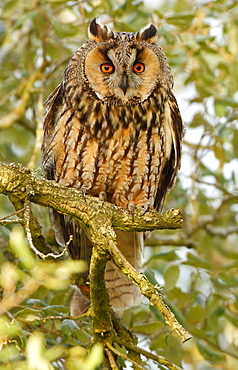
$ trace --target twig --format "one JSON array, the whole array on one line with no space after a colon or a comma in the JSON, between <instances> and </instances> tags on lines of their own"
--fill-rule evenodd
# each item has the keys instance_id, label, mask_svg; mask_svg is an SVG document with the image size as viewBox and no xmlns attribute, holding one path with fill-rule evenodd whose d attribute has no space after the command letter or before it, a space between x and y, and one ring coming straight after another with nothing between
<instances>
[{"instance_id":1,"label":"twig","mask_svg":"<svg viewBox=\"0 0 238 370\"><path fill-rule=\"evenodd\" d=\"M16 211L8 215L3 217L3 218L0 219L0 221L6 220L8 218L18 214L24 211L24 208L21 209Z\"/></svg>"},{"instance_id":2,"label":"twig","mask_svg":"<svg viewBox=\"0 0 238 370\"><path fill-rule=\"evenodd\" d=\"M137 369L141 370L145 370L145 368L140 365L133 360L131 358L119 351L115 348L109 343L107 343L107 347L113 352L119 356L120 356L125 360L130 362L137 367Z\"/></svg>"},{"instance_id":3,"label":"twig","mask_svg":"<svg viewBox=\"0 0 238 370\"><path fill-rule=\"evenodd\" d=\"M123 255L111 239L108 244L108 249L110 253L114 262L127 277L127 278L135 283L140 289L142 294L149 299L150 303L158 308L166 322L179 336L183 343L188 340L192 338L192 337L183 327L177 320L172 312L169 308L163 301L161 293L149 282L145 275L137 272L131 265Z\"/></svg>"},{"instance_id":4,"label":"twig","mask_svg":"<svg viewBox=\"0 0 238 370\"><path fill-rule=\"evenodd\" d=\"M159 364L163 366L165 366L170 370L182 370L181 368L176 365L172 363L162 356L159 356L152 353L146 350L135 345L131 342L130 343L123 340L121 338L115 337L115 342L119 344L124 346L124 347L144 356L149 359L151 359Z\"/></svg>"},{"instance_id":5,"label":"twig","mask_svg":"<svg viewBox=\"0 0 238 370\"><path fill-rule=\"evenodd\" d=\"M116 363L111 351L110 352L109 348L105 348L105 351L107 355L110 365L112 370L119 370L119 369Z\"/></svg>"},{"instance_id":6,"label":"twig","mask_svg":"<svg viewBox=\"0 0 238 370\"><path fill-rule=\"evenodd\" d=\"M24 225L24 219L18 218L16 219L4 220L0 220L0 225L5 226L11 224L20 224Z\"/></svg>"},{"instance_id":7,"label":"twig","mask_svg":"<svg viewBox=\"0 0 238 370\"><path fill-rule=\"evenodd\" d=\"M25 323L32 324L36 322L44 322L52 320L64 320L68 319L72 320L73 319L72 316L67 316L51 315L53 316L40 317L36 316L31 320L26 319L19 316L18 315L17 320Z\"/></svg>"},{"instance_id":8,"label":"twig","mask_svg":"<svg viewBox=\"0 0 238 370\"><path fill-rule=\"evenodd\" d=\"M56 259L62 257L66 252L68 248L68 246L73 237L74 236L70 235L70 238L62 252L59 254L49 253L45 254L41 252L34 246L30 229L30 223L31 213L30 202L29 200L25 200L25 209L24 213L25 223L25 228L28 242L31 249L33 250L36 255L40 257L44 260L47 258L51 257Z\"/></svg>"}]
</instances>

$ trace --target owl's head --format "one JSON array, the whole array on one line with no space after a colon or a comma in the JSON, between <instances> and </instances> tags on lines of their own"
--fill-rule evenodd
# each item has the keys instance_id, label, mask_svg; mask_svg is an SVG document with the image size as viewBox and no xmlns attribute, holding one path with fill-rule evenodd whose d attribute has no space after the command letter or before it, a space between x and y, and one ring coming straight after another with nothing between
<instances>
[{"instance_id":1,"label":"owl's head","mask_svg":"<svg viewBox=\"0 0 238 370\"><path fill-rule=\"evenodd\" d=\"M157 32L155 26L151 24L143 28L138 32L134 33L124 32L113 32L105 25L100 24L96 18L89 24L89 41L84 46L84 56L81 63L81 68L84 78L84 82L98 98L105 103L120 105L136 104L145 100L155 91L160 89L166 92L172 88L173 82L172 76L164 53L157 43Z\"/></svg>"}]
</instances>

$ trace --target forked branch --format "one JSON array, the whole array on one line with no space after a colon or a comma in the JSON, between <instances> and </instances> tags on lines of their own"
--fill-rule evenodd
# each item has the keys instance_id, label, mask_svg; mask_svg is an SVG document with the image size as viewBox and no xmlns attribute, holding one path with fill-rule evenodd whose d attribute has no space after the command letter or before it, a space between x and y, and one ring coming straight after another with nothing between
<instances>
[{"instance_id":1,"label":"forked branch","mask_svg":"<svg viewBox=\"0 0 238 370\"><path fill-rule=\"evenodd\" d=\"M144 275L137 272L128 262L118 249L116 243L114 228L130 231L147 231L157 229L174 229L181 228L182 224L182 217L179 210L171 210L160 214L153 210L149 210L144 214L143 209L136 209L133 219L130 212L125 209L119 208L109 203L103 203L97 198L87 196L85 201L84 195L79 191L61 186L55 182L36 177L33 172L19 165L7 165L0 162L0 192L6 195L17 204L21 205L25 203L26 228L28 235L30 232L30 216L29 201L47 207L51 207L62 213L73 217L89 228L92 236L92 241L94 245L91 265L90 270L92 311L95 332L104 337L104 339L111 336L111 331L110 315L100 316L100 310L103 305L108 313L110 310L105 285L103 281L105 266L109 256L126 276L138 286L143 294L149 299L151 304L156 306L160 311L166 322L179 336L183 342L191 338L191 335L183 328L169 308L163 302L161 293L150 283ZM100 295L98 295L97 286L98 277L100 277ZM98 304L98 297L100 296L101 305Z\"/></svg>"}]
</instances>

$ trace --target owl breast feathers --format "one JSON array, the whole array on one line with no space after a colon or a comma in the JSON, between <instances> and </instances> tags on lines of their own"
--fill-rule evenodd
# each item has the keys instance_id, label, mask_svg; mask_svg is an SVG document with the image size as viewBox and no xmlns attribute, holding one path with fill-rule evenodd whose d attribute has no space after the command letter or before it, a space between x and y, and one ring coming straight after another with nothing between
<instances>
[{"instance_id":1,"label":"owl breast feathers","mask_svg":"<svg viewBox=\"0 0 238 370\"><path fill-rule=\"evenodd\" d=\"M135 33L114 32L94 19L89 26L89 39L75 53L65 71L62 82L47 99L44 124L44 137L42 147L43 165L47 178L66 186L81 189L87 194L100 197L118 206L124 207L145 206L150 205L160 211L167 191L173 186L180 164L183 126L176 100L171 90L173 86L173 79L164 53L158 44L156 28L152 24ZM89 264L92 246L89 231L82 227L75 221L52 210L51 218L58 242L63 245L69 240L69 235L73 235L73 240L69 246L69 252L72 258L84 258ZM118 308L124 308L139 302L139 292L120 272L112 262L108 262L105 279L108 287L112 305ZM140 271L143 240L140 233L120 232L116 230L118 246L133 266ZM80 314L89 306L88 298L78 289L75 294L71 308L72 314Z\"/></svg>"}]
</instances>

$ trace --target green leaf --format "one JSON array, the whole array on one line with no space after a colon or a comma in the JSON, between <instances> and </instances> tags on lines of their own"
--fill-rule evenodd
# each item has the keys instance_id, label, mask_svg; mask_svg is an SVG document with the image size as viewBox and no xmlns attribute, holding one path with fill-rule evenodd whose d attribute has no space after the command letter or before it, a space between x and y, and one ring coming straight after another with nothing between
<instances>
[{"instance_id":1,"label":"green leaf","mask_svg":"<svg viewBox=\"0 0 238 370\"><path fill-rule=\"evenodd\" d=\"M146 334L150 335L155 333L160 330L164 327L164 323L155 321L157 322L151 322L146 324L136 325L133 326L133 331L137 333Z\"/></svg>"},{"instance_id":2,"label":"green leaf","mask_svg":"<svg viewBox=\"0 0 238 370\"><path fill-rule=\"evenodd\" d=\"M187 260L183 262L183 264L192 266L200 268L208 269L209 271L210 266L209 262L204 259L200 258L200 257L195 255L191 253L188 253L187 256Z\"/></svg>"},{"instance_id":3,"label":"green leaf","mask_svg":"<svg viewBox=\"0 0 238 370\"><path fill-rule=\"evenodd\" d=\"M78 324L73 320L67 319L65 320L64 320L60 327L63 333L68 336L74 336L77 331L81 329L79 328Z\"/></svg>"},{"instance_id":4,"label":"green leaf","mask_svg":"<svg viewBox=\"0 0 238 370\"><path fill-rule=\"evenodd\" d=\"M189 27L189 26L192 22L194 18L194 14L189 12L185 12L183 13L173 14L172 16L168 16L165 18L167 22L167 23L172 24L179 27L180 28L185 29Z\"/></svg>"},{"instance_id":5,"label":"green leaf","mask_svg":"<svg viewBox=\"0 0 238 370\"><path fill-rule=\"evenodd\" d=\"M216 158L220 161L222 166L225 164L226 160L225 152L223 144L221 141L217 140L216 144L214 148L214 153Z\"/></svg>"},{"instance_id":6,"label":"green leaf","mask_svg":"<svg viewBox=\"0 0 238 370\"><path fill-rule=\"evenodd\" d=\"M99 365L103 362L104 357L103 353L104 349L102 345L98 343L93 345L90 353L87 357L85 361L85 369L97 369Z\"/></svg>"},{"instance_id":7,"label":"green leaf","mask_svg":"<svg viewBox=\"0 0 238 370\"><path fill-rule=\"evenodd\" d=\"M232 144L233 142L234 157L237 158L238 158L238 130L234 130L233 139Z\"/></svg>"},{"instance_id":8,"label":"green leaf","mask_svg":"<svg viewBox=\"0 0 238 370\"><path fill-rule=\"evenodd\" d=\"M200 305L196 305L196 306L190 308L187 314L186 315L186 320L187 320L189 324L194 325L198 323L201 323L204 319L206 317L207 313L206 309Z\"/></svg>"},{"instance_id":9,"label":"green leaf","mask_svg":"<svg viewBox=\"0 0 238 370\"><path fill-rule=\"evenodd\" d=\"M41 306L45 307L47 306L46 303L39 299L30 298L32 299L28 299L26 303L29 305L34 306L36 306L43 307Z\"/></svg>"},{"instance_id":10,"label":"green leaf","mask_svg":"<svg viewBox=\"0 0 238 370\"><path fill-rule=\"evenodd\" d=\"M202 114L200 113L196 113L198 114L195 114L190 124L190 127L193 128L194 128L204 125L204 119Z\"/></svg>"},{"instance_id":11,"label":"green leaf","mask_svg":"<svg viewBox=\"0 0 238 370\"><path fill-rule=\"evenodd\" d=\"M2 337L2 338L6 336L13 336L21 334L21 328L17 324L9 322L6 320L0 319L0 337Z\"/></svg>"},{"instance_id":12,"label":"green leaf","mask_svg":"<svg viewBox=\"0 0 238 370\"><path fill-rule=\"evenodd\" d=\"M164 288L167 292L168 291L174 288L176 283L178 279L180 274L180 270L178 266L176 265L170 265L166 270L164 276L165 284Z\"/></svg>"},{"instance_id":13,"label":"green leaf","mask_svg":"<svg viewBox=\"0 0 238 370\"><path fill-rule=\"evenodd\" d=\"M215 112L218 117L222 117L226 115L226 106L221 102L216 102L214 106L215 106Z\"/></svg>"},{"instance_id":14,"label":"green leaf","mask_svg":"<svg viewBox=\"0 0 238 370\"><path fill-rule=\"evenodd\" d=\"M146 269L145 274L148 279L152 284L157 285L157 280L156 280L154 272L151 270L147 270Z\"/></svg>"},{"instance_id":15,"label":"green leaf","mask_svg":"<svg viewBox=\"0 0 238 370\"><path fill-rule=\"evenodd\" d=\"M81 330L77 330L75 333L77 337L77 339L81 344L85 344L91 341L91 338L84 330L80 329Z\"/></svg>"},{"instance_id":16,"label":"green leaf","mask_svg":"<svg viewBox=\"0 0 238 370\"><path fill-rule=\"evenodd\" d=\"M168 359L178 366L181 366L182 356L181 346L181 342L179 338L177 336L173 335L168 335L166 338L166 342L168 347L166 355L167 355Z\"/></svg>"},{"instance_id":17,"label":"green leaf","mask_svg":"<svg viewBox=\"0 0 238 370\"><path fill-rule=\"evenodd\" d=\"M65 315L63 314L68 313L69 309L68 307L61 305L51 305L53 306L48 306L43 308L42 311L44 314L49 315Z\"/></svg>"},{"instance_id":18,"label":"green leaf","mask_svg":"<svg viewBox=\"0 0 238 370\"><path fill-rule=\"evenodd\" d=\"M198 348L200 352L206 360L210 362L210 363L219 364L223 363L226 359L225 355L215 350L209 345L204 341L195 338L196 343Z\"/></svg>"},{"instance_id":19,"label":"green leaf","mask_svg":"<svg viewBox=\"0 0 238 370\"><path fill-rule=\"evenodd\" d=\"M19 310L15 315L15 317L19 317L23 319L23 318L27 320L28 321L34 321L39 315L41 311L39 310L28 307L26 307L22 310Z\"/></svg>"},{"instance_id":20,"label":"green leaf","mask_svg":"<svg viewBox=\"0 0 238 370\"><path fill-rule=\"evenodd\" d=\"M171 250L167 252L164 252L153 254L145 264L145 266L150 266L150 268L154 268L152 267L158 262L155 260L159 260L168 261L166 262L174 261L178 259L178 257L175 251L173 250ZM147 245L149 246L150 244L149 245L149 240ZM153 239L151 239L151 242L152 242ZM152 244L153 246L153 243L151 243Z\"/></svg>"},{"instance_id":21,"label":"green leaf","mask_svg":"<svg viewBox=\"0 0 238 370\"><path fill-rule=\"evenodd\" d=\"M163 330L158 336L154 337L152 337L153 339L151 341L150 348L152 351L157 350L158 350L161 355L161 352L164 356L166 353L162 350L167 350L167 345L166 338L168 334L167 332L163 333Z\"/></svg>"},{"instance_id":22,"label":"green leaf","mask_svg":"<svg viewBox=\"0 0 238 370\"><path fill-rule=\"evenodd\" d=\"M4 17L8 17L12 12L15 9L19 6L19 3L21 3L21 0L12 0L5 2L5 5L4 2L2 3L4 4L3 9L3 15Z\"/></svg>"}]
</instances>

